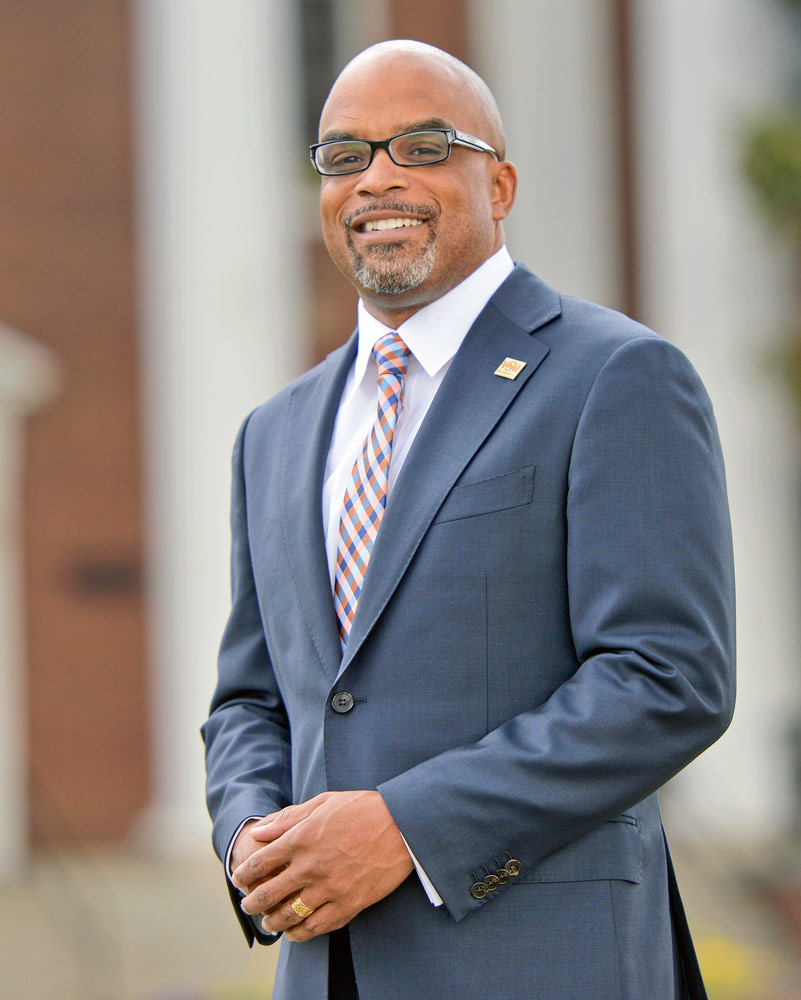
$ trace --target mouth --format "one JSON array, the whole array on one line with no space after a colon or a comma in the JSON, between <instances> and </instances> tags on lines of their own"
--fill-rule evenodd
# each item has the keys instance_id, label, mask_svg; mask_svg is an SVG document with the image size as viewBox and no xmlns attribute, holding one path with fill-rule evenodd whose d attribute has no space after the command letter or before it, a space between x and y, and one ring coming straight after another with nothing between
<instances>
[{"instance_id":1,"label":"mouth","mask_svg":"<svg viewBox=\"0 0 801 1000\"><path fill-rule=\"evenodd\" d=\"M418 228L431 221L436 214L424 206L413 206L396 202L392 204L378 204L366 205L341 220L349 233L362 235L391 233L397 238L405 230Z\"/></svg>"}]
</instances>

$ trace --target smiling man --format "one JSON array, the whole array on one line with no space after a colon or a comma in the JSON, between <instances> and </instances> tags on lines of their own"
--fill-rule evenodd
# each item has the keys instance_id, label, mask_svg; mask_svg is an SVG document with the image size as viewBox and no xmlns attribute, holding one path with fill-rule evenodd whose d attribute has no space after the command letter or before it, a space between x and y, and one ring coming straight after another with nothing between
<instances>
[{"instance_id":1,"label":"smiling man","mask_svg":"<svg viewBox=\"0 0 801 1000\"><path fill-rule=\"evenodd\" d=\"M328 253L359 291L358 330L343 348L249 416L234 447L232 511L232 610L220 651L219 682L204 731L215 848L227 867L230 892L249 942L283 940L274 998L390 1000L491 997L495 1000L665 1000L704 996L662 832L655 791L725 730L733 707L733 582L723 467L710 402L688 360L656 334L600 306L561 296L508 256L501 224L513 206L517 182L496 104L484 81L456 58L418 42L386 42L364 51L341 72L324 107L312 160L321 177L321 217Z\"/></svg>"}]
</instances>

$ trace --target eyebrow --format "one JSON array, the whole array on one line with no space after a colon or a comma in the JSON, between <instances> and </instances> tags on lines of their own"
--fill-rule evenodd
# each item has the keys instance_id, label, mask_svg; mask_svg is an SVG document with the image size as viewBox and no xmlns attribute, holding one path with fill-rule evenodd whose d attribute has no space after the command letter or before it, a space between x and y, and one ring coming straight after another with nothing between
<instances>
[{"instance_id":1,"label":"eyebrow","mask_svg":"<svg viewBox=\"0 0 801 1000\"><path fill-rule=\"evenodd\" d=\"M444 129L454 127L442 119L437 117L433 117L422 121L408 123L402 127L395 135L401 135L410 132L421 131L429 129ZM331 130L327 132L321 137L320 142L336 141L360 139L365 137L346 131Z\"/></svg>"}]
</instances>

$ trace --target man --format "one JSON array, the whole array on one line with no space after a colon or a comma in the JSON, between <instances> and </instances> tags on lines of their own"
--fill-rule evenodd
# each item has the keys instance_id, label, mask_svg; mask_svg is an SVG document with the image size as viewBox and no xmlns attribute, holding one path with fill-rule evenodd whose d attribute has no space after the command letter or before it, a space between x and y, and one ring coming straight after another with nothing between
<instances>
[{"instance_id":1,"label":"man","mask_svg":"<svg viewBox=\"0 0 801 1000\"><path fill-rule=\"evenodd\" d=\"M215 849L228 866L232 896L250 941L284 934L274 998L398 1000L483 997L546 1000L644 1000L703 995L666 852L655 793L659 786L718 737L729 722L733 701L733 584L723 469L710 403L692 367L673 346L621 315L556 293L508 257L502 229L518 184L495 101L483 81L453 57L417 42L387 42L366 50L344 69L326 101L312 158L322 177L321 218L328 252L360 292L358 331L345 346L247 418L235 446L232 515L233 607L221 648L219 680L205 734Z\"/></svg>"}]
</instances>

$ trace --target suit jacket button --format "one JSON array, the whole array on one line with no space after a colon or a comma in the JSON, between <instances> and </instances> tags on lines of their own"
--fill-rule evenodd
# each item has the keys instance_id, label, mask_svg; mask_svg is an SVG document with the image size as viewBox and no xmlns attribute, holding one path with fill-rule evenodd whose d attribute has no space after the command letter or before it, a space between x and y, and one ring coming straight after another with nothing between
<instances>
[{"instance_id":1,"label":"suit jacket button","mask_svg":"<svg viewBox=\"0 0 801 1000\"><path fill-rule=\"evenodd\" d=\"M354 699L351 693L346 691L340 691L333 696L331 704L334 711L341 714L349 712L354 707Z\"/></svg>"},{"instance_id":2,"label":"suit jacket button","mask_svg":"<svg viewBox=\"0 0 801 1000\"><path fill-rule=\"evenodd\" d=\"M483 882L477 882L470 888L470 893L473 898L479 900L487 896L489 890Z\"/></svg>"},{"instance_id":3,"label":"suit jacket button","mask_svg":"<svg viewBox=\"0 0 801 1000\"><path fill-rule=\"evenodd\" d=\"M488 891L492 892L496 890L499 886L500 882L499 878L494 874L488 874L483 880L484 885L487 887Z\"/></svg>"},{"instance_id":4,"label":"suit jacket button","mask_svg":"<svg viewBox=\"0 0 801 1000\"><path fill-rule=\"evenodd\" d=\"M509 883L510 879L510 875L506 868L498 868L494 874L497 878L500 885L505 885Z\"/></svg>"},{"instance_id":5,"label":"suit jacket button","mask_svg":"<svg viewBox=\"0 0 801 1000\"><path fill-rule=\"evenodd\" d=\"M520 875L522 868L521 863L515 859L510 859L504 866L509 875L513 877Z\"/></svg>"}]
</instances>

